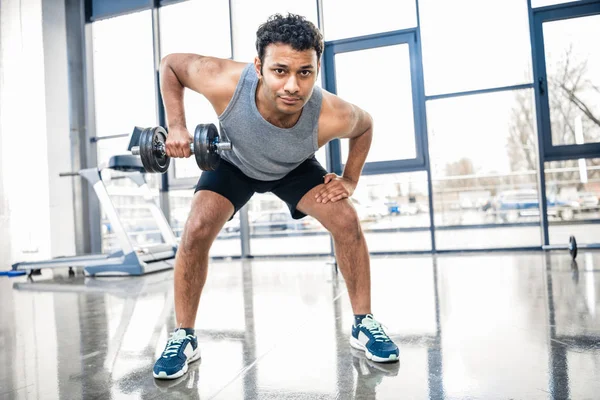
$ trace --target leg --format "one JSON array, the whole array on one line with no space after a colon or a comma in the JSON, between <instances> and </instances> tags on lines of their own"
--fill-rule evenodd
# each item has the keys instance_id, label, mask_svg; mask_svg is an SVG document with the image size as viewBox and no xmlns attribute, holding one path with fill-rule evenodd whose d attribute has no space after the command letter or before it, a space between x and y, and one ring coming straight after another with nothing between
<instances>
[{"instance_id":1,"label":"leg","mask_svg":"<svg viewBox=\"0 0 600 400\"><path fill-rule=\"evenodd\" d=\"M201 293L207 278L209 251L213 242L225 223L249 200L253 193L252 186L235 167L222 160L217 170L203 172L197 185L190 212L186 222L175 260L174 275L174 293L175 310L178 328L171 335L161 355L154 365L153 376L159 379L176 379L188 371L188 364L200 358L200 350L194 328Z\"/></svg>"},{"instance_id":2,"label":"leg","mask_svg":"<svg viewBox=\"0 0 600 400\"><path fill-rule=\"evenodd\" d=\"M193 200L191 211L185 226L175 261L174 278L175 293L174 297L177 326L185 328L194 328L200 296L207 277L209 251L213 242L224 225L234 212L234 206L228 199L214 192L202 190L196 193Z\"/></svg>"},{"instance_id":3,"label":"leg","mask_svg":"<svg viewBox=\"0 0 600 400\"><path fill-rule=\"evenodd\" d=\"M346 199L333 203L316 203L315 195L323 185L318 185L305 194L297 205L298 210L315 218L332 234L336 258L341 272L346 283L354 314L371 314L371 297L370 264L368 249L356 211L350 201Z\"/></svg>"},{"instance_id":4,"label":"leg","mask_svg":"<svg viewBox=\"0 0 600 400\"><path fill-rule=\"evenodd\" d=\"M323 178L327 173L314 158L308 160L287 176L285 180L276 186L273 192L288 204L294 218L300 218L307 214L316 218L332 235L339 268L345 279L355 319L350 340L350 346L364 351L368 359L378 362L393 362L399 360L399 349L387 335L379 322L374 319L371 310L370 258L367 246L357 213L349 199L345 199L334 203L317 203L314 196L323 186Z\"/></svg>"}]
</instances>

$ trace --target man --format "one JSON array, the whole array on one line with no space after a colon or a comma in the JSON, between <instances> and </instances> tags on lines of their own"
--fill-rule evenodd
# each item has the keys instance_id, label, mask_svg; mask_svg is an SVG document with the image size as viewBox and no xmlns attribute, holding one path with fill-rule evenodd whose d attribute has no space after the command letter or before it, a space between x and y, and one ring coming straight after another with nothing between
<instances>
[{"instance_id":1,"label":"man","mask_svg":"<svg viewBox=\"0 0 600 400\"><path fill-rule=\"evenodd\" d=\"M313 24L296 15L275 15L258 28L256 44L258 54L253 63L241 63L230 60L191 54L170 54L161 61L161 90L167 116L168 132L166 150L169 157L190 157L191 136L186 127L183 99L184 87L202 94L209 100L218 116L222 132L232 142L232 151L224 152L217 171L204 171L199 180L177 254L174 271L175 309L178 328L171 336L153 371L154 378L173 379L187 373L188 363L201 358L194 330L195 320L201 292L207 277L209 250L222 227L256 193L271 192L287 203L293 218L298 219L308 215L314 217L332 234L337 261L346 283L355 318L350 345L364 351L369 359L379 362L398 361L399 350L371 314L370 265L368 250L356 211L349 200L355 189L367 156L372 138L372 118L365 111L315 86L323 47L323 37ZM319 148L335 138L348 138L350 145L348 159L342 176L327 173L313 155Z\"/></svg>"}]
</instances>

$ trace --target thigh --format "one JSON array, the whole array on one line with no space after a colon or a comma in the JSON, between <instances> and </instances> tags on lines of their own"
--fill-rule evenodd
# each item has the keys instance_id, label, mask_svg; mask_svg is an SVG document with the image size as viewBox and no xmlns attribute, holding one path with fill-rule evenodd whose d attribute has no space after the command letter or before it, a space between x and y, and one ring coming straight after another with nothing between
<instances>
[{"instance_id":1,"label":"thigh","mask_svg":"<svg viewBox=\"0 0 600 400\"><path fill-rule=\"evenodd\" d=\"M272 190L275 195L286 202L294 219L299 219L307 215L306 213L298 209L298 205L303 197L314 188L324 183L324 176L328 173L315 158L314 156L304 162L299 166L283 178L277 184Z\"/></svg>"},{"instance_id":2,"label":"thigh","mask_svg":"<svg viewBox=\"0 0 600 400\"><path fill-rule=\"evenodd\" d=\"M246 177L241 171L231 164L223 160L221 160L218 168L214 171L203 171L196 187L196 194L203 191L207 191L215 193L228 200L233 209L229 219L244 206L254 193L250 178Z\"/></svg>"}]
</instances>

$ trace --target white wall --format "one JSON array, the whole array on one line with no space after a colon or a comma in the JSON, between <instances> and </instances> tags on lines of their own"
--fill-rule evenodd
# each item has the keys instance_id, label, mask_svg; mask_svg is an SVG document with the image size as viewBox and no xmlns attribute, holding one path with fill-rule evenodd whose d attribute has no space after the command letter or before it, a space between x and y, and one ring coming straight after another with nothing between
<instances>
[{"instance_id":1,"label":"white wall","mask_svg":"<svg viewBox=\"0 0 600 400\"><path fill-rule=\"evenodd\" d=\"M74 253L74 224L72 198L72 185L70 179L58 178L58 171L70 171L71 150L70 146L66 43L64 2L57 0L24 0L0 0L1 17L0 26L0 140L0 244L0 269L5 269L13 262L47 258Z\"/></svg>"}]
</instances>

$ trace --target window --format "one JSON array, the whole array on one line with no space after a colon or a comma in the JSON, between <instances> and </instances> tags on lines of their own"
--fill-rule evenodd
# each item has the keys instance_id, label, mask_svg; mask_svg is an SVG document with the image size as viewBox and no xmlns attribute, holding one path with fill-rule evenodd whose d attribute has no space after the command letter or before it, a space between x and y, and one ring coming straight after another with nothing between
<instances>
[{"instance_id":1,"label":"window","mask_svg":"<svg viewBox=\"0 0 600 400\"><path fill-rule=\"evenodd\" d=\"M368 3L360 0L323 0L323 15L325 39L329 41L337 39L348 38L370 34L416 27L417 25L415 0L380 0Z\"/></svg>"},{"instance_id":2,"label":"window","mask_svg":"<svg viewBox=\"0 0 600 400\"><path fill-rule=\"evenodd\" d=\"M156 87L153 63L152 28L152 15L150 10L140 12L92 23L93 60L96 133L99 137L132 132L135 126L146 127L157 126L156 107ZM105 171L107 188L134 247L163 242L163 240L147 209L139 206L143 203L139 196L137 188L128 179L108 180L109 171ZM113 154L127 154L128 138L100 140L97 144L97 158L99 166L105 165ZM117 245L110 225L103 214L103 251L110 251ZM159 175L146 174L147 179L157 195Z\"/></svg>"},{"instance_id":3,"label":"window","mask_svg":"<svg viewBox=\"0 0 600 400\"><path fill-rule=\"evenodd\" d=\"M370 113L374 121L374 134L367 162L385 161L416 158L416 154L410 55L408 43L335 54L335 70L337 94L345 100L355 104ZM348 156L349 141L345 139L342 143L342 163L345 164ZM375 72L383 65L394 65L393 71L388 74Z\"/></svg>"},{"instance_id":4,"label":"window","mask_svg":"<svg viewBox=\"0 0 600 400\"><path fill-rule=\"evenodd\" d=\"M152 30L152 16L150 10L140 12L93 23L92 30L96 132L96 136L105 136L132 132L135 126L148 127L157 125L155 83L153 63ZM111 155L127 153L128 138L113 140L105 140L98 142L98 165L107 162Z\"/></svg>"},{"instance_id":5,"label":"window","mask_svg":"<svg viewBox=\"0 0 600 400\"><path fill-rule=\"evenodd\" d=\"M493 2L486 2L475 0L458 0L454 1L436 0L420 0L419 5L426 95L431 95L530 83L532 79L527 0L509 0Z\"/></svg>"},{"instance_id":6,"label":"window","mask_svg":"<svg viewBox=\"0 0 600 400\"><path fill-rule=\"evenodd\" d=\"M457 97L428 101L427 108L434 200L437 247L441 249L464 248L522 247L541 245L539 225L537 147L537 133L535 127L535 114L532 89ZM481 229L486 229L485 234L476 234Z\"/></svg>"},{"instance_id":7,"label":"window","mask_svg":"<svg viewBox=\"0 0 600 400\"><path fill-rule=\"evenodd\" d=\"M564 145L594 143L600 143L600 52L597 45L597 39L600 35L600 15L590 16L543 23L544 53L548 86L548 95L552 140L553 146Z\"/></svg>"},{"instance_id":8,"label":"window","mask_svg":"<svg viewBox=\"0 0 600 400\"><path fill-rule=\"evenodd\" d=\"M600 233L600 226L597 222L600 218L600 158L549 162L545 163L545 170L547 205L547 209L549 224L550 244L557 244L566 245L571 235L575 236L578 243L597 243Z\"/></svg>"}]
</instances>

